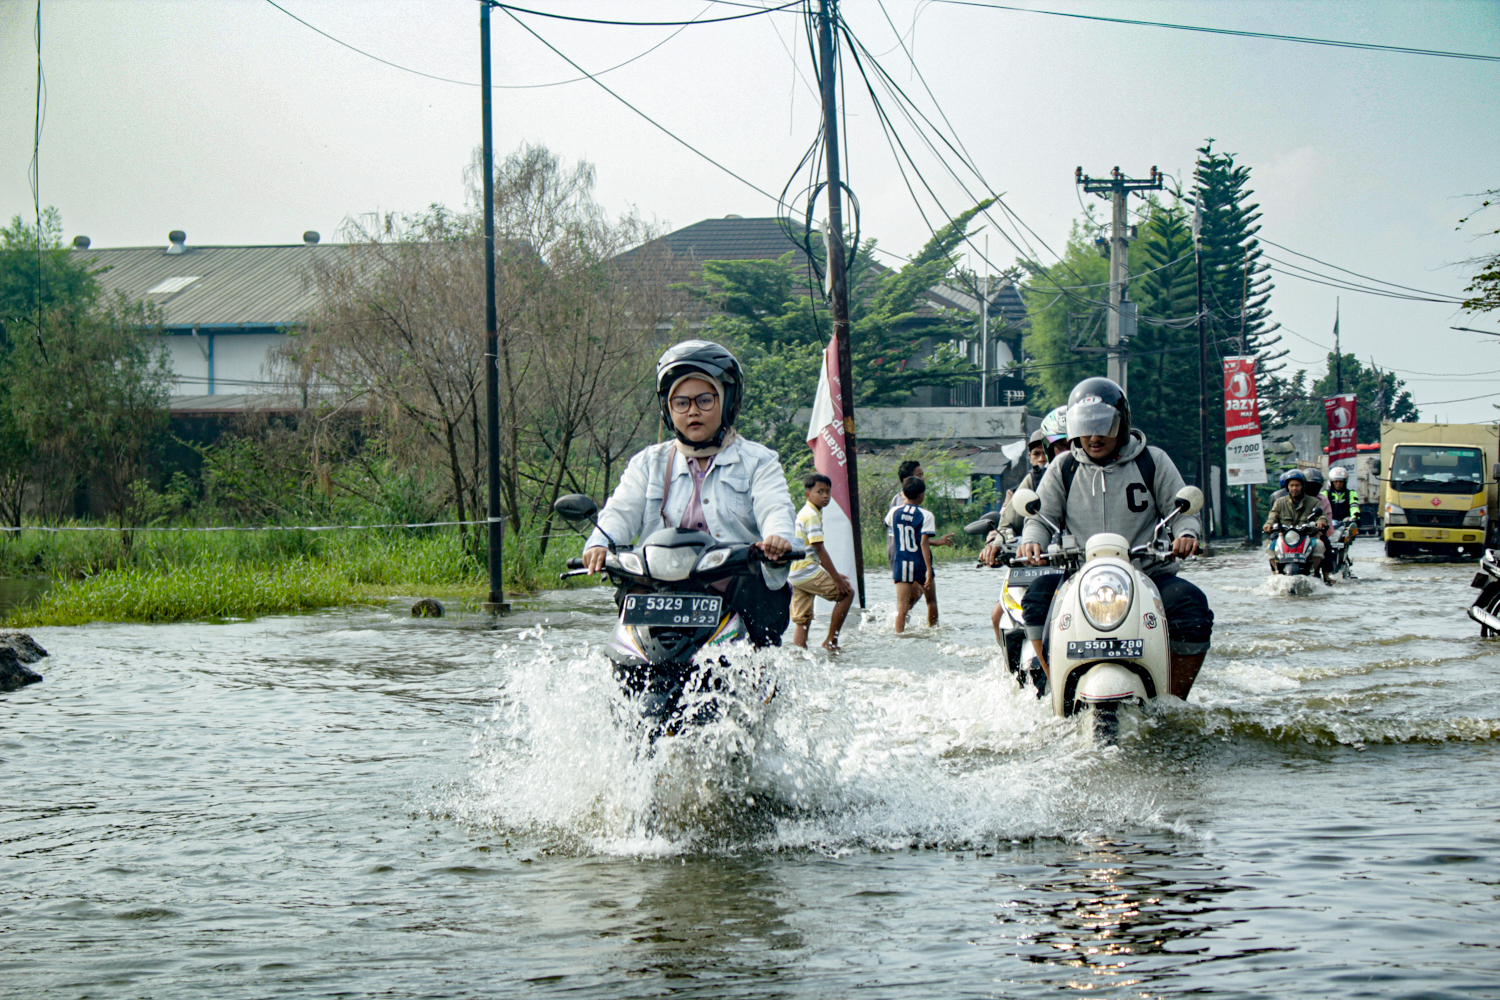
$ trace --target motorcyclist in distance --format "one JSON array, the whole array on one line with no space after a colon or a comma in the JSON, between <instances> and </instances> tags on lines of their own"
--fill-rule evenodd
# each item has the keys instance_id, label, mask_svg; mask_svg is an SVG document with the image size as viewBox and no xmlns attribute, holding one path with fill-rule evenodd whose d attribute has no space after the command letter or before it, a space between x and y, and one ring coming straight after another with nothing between
<instances>
[{"instance_id":1,"label":"motorcyclist in distance","mask_svg":"<svg viewBox=\"0 0 1500 1000\"><path fill-rule=\"evenodd\" d=\"M1332 524L1332 513L1330 501L1323 493L1324 477L1322 472L1314 467L1306 470L1306 493L1318 502L1326 519ZM1325 558L1322 567L1321 576L1325 583L1331 586L1333 582L1330 570L1331 561ZM1325 526L1320 530L1319 537L1323 544L1325 557L1329 551L1328 538L1329 528Z\"/></svg>"},{"instance_id":2,"label":"motorcyclist in distance","mask_svg":"<svg viewBox=\"0 0 1500 1000\"><path fill-rule=\"evenodd\" d=\"M706 532L722 542L755 544L771 559L781 558L790 550L796 517L777 452L739 436L733 426L742 401L744 379L740 364L726 348L708 341L688 340L669 348L658 360L656 382L661 418L672 439L645 448L630 459L617 487L601 511L581 557L585 568L597 574L604 566L610 538L622 546L655 529L672 526ZM778 645L791 617L787 568L762 564L760 573L742 579L726 597L728 606L740 613L755 646Z\"/></svg>"},{"instance_id":3,"label":"motorcyclist in distance","mask_svg":"<svg viewBox=\"0 0 1500 1000\"><path fill-rule=\"evenodd\" d=\"M1360 511L1358 494L1347 485L1347 470L1341 466L1335 466L1329 470L1328 476L1329 482L1325 495L1330 507L1330 513L1333 520L1351 520L1348 529L1348 538L1352 541L1357 536Z\"/></svg>"},{"instance_id":4,"label":"motorcyclist in distance","mask_svg":"<svg viewBox=\"0 0 1500 1000\"><path fill-rule=\"evenodd\" d=\"M1041 501L1040 514L1082 540L1104 531L1123 535L1132 547L1149 543L1158 520L1171 510L1184 482L1171 458L1163 450L1147 445L1144 433L1130 426L1130 407L1124 391L1112 380L1096 377L1083 380L1070 393L1066 417L1070 452L1050 465L1037 491ZM1209 648L1214 616L1201 589L1178 576L1179 561L1196 552L1202 527L1197 515L1181 515L1175 520L1171 550L1176 560L1142 566L1158 589L1163 602L1170 643L1171 694L1186 699ZM1045 664L1044 638L1050 604L1063 576L1045 575L1028 586L1023 603L1023 620L1039 659ZM1028 518L1017 555L1035 565L1043 564L1042 547L1052 535L1049 528L1036 517Z\"/></svg>"},{"instance_id":5,"label":"motorcyclist in distance","mask_svg":"<svg viewBox=\"0 0 1500 1000\"><path fill-rule=\"evenodd\" d=\"M1315 520L1320 529L1327 529L1328 521L1317 498L1304 494L1305 474L1300 470L1289 470L1286 479L1288 495L1275 501L1263 529L1265 533L1270 534L1282 527L1296 527ZM1314 548L1309 566L1309 575L1322 575L1320 569L1326 550L1325 544L1319 536L1312 539ZM1274 554L1275 537L1270 542L1270 564L1274 573L1276 564ZM1325 582L1330 582L1325 576Z\"/></svg>"}]
</instances>

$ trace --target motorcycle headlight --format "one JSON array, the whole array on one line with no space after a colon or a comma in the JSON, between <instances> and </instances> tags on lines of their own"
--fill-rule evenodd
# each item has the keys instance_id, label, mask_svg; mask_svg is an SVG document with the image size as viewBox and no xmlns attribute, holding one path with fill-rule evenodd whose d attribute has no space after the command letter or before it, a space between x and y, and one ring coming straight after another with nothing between
<instances>
[{"instance_id":1,"label":"motorcycle headlight","mask_svg":"<svg viewBox=\"0 0 1500 1000\"><path fill-rule=\"evenodd\" d=\"M650 576L658 580L673 581L683 580L690 574L698 558L698 550L688 546L675 547L655 546L647 545L645 549L645 559Z\"/></svg>"},{"instance_id":2,"label":"motorcycle headlight","mask_svg":"<svg viewBox=\"0 0 1500 1000\"><path fill-rule=\"evenodd\" d=\"M1462 524L1465 527L1479 527L1484 524L1486 512L1486 508L1480 507L1471 510L1465 514Z\"/></svg>"},{"instance_id":3,"label":"motorcycle headlight","mask_svg":"<svg viewBox=\"0 0 1500 1000\"><path fill-rule=\"evenodd\" d=\"M617 561L626 572L641 576L645 576L645 570L640 555L634 552L625 552L617 554Z\"/></svg>"},{"instance_id":4,"label":"motorcycle headlight","mask_svg":"<svg viewBox=\"0 0 1500 1000\"><path fill-rule=\"evenodd\" d=\"M1301 534L1295 530L1289 530L1284 533L1283 538L1285 542L1288 546L1296 546L1301 540Z\"/></svg>"},{"instance_id":5,"label":"motorcycle headlight","mask_svg":"<svg viewBox=\"0 0 1500 1000\"><path fill-rule=\"evenodd\" d=\"M1126 617L1132 602L1132 586L1130 575L1118 566L1103 565L1086 570L1080 580L1079 591L1082 609L1087 620L1097 628L1107 630L1117 627Z\"/></svg>"},{"instance_id":6,"label":"motorcycle headlight","mask_svg":"<svg viewBox=\"0 0 1500 1000\"><path fill-rule=\"evenodd\" d=\"M1408 523L1404 509L1393 503L1385 503L1385 519L1387 524L1398 525L1405 525Z\"/></svg>"},{"instance_id":7,"label":"motorcycle headlight","mask_svg":"<svg viewBox=\"0 0 1500 1000\"><path fill-rule=\"evenodd\" d=\"M699 573L715 569L724 564L728 559L730 552L730 548L715 548L704 554L698 561L696 569Z\"/></svg>"}]
</instances>

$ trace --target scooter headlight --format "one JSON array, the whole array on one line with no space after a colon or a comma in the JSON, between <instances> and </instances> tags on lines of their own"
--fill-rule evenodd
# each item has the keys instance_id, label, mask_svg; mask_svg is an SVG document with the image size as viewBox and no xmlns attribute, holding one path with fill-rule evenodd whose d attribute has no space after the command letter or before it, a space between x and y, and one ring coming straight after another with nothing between
<instances>
[{"instance_id":1,"label":"scooter headlight","mask_svg":"<svg viewBox=\"0 0 1500 1000\"><path fill-rule=\"evenodd\" d=\"M686 579L691 572L698 558L698 549L689 546L671 547L648 545L645 549L645 560L650 572L650 576L658 580L675 581Z\"/></svg>"},{"instance_id":2,"label":"scooter headlight","mask_svg":"<svg viewBox=\"0 0 1500 1000\"><path fill-rule=\"evenodd\" d=\"M716 569L727 561L731 550L726 547L713 549L704 554L698 561L696 569L699 573Z\"/></svg>"},{"instance_id":3,"label":"scooter headlight","mask_svg":"<svg viewBox=\"0 0 1500 1000\"><path fill-rule=\"evenodd\" d=\"M634 552L624 552L617 555L618 564L627 572L639 576L645 576L645 570L640 555Z\"/></svg>"},{"instance_id":4,"label":"scooter headlight","mask_svg":"<svg viewBox=\"0 0 1500 1000\"><path fill-rule=\"evenodd\" d=\"M1110 564L1087 569L1080 580L1079 593L1083 612L1088 621L1097 628L1110 631L1124 621L1132 603L1132 584L1130 576L1124 569Z\"/></svg>"},{"instance_id":5,"label":"scooter headlight","mask_svg":"<svg viewBox=\"0 0 1500 1000\"><path fill-rule=\"evenodd\" d=\"M1287 546L1293 547L1299 544L1301 540L1301 534L1295 530L1288 530L1283 534L1283 539Z\"/></svg>"}]
</instances>

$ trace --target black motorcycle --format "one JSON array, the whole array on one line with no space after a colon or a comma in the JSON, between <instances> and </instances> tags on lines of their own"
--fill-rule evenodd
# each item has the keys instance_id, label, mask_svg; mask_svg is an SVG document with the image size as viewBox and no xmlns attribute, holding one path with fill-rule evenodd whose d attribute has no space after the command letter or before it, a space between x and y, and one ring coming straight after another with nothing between
<instances>
[{"instance_id":1,"label":"black motorcycle","mask_svg":"<svg viewBox=\"0 0 1500 1000\"><path fill-rule=\"evenodd\" d=\"M737 643L748 647L751 636L739 613L733 610L738 589L761 572L761 565L783 566L806 555L799 547L771 561L752 543L721 543L705 532L666 526L646 535L634 547L609 538L603 571L615 585L619 616L606 652L614 666L614 675L651 729L651 736L674 735L685 724L701 725L722 717L740 697L768 702L775 692L771 677L732 671L725 653ZM569 522L591 521L597 528L597 504L584 494L559 497L553 509ZM562 578L587 574L580 559L571 559Z\"/></svg>"}]
</instances>

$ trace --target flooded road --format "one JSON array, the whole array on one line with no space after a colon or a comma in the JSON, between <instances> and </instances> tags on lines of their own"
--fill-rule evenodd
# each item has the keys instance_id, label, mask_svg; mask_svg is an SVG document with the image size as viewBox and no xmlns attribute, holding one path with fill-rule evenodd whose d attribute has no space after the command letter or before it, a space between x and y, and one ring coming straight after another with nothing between
<instances>
[{"instance_id":1,"label":"flooded road","mask_svg":"<svg viewBox=\"0 0 1500 1000\"><path fill-rule=\"evenodd\" d=\"M1475 997L1500 995L1500 646L1465 617L1473 565L1385 564L1367 539L1355 547L1359 580L1290 597L1256 554L1220 556L1190 570L1216 610L1215 646L1189 702L1160 706L1105 748L1015 687L988 626L996 573L951 563L940 568L942 626L893 635L889 581L870 575L871 613L846 635L843 659L775 652L779 694L751 728L712 727L649 759L615 719L611 685L598 652L613 613L606 589L551 594L493 631L472 620L413 621L379 608L235 623L38 629L46 682L0 697L0 997L1043 997L1074 990L1101 997Z\"/></svg>"}]
</instances>

